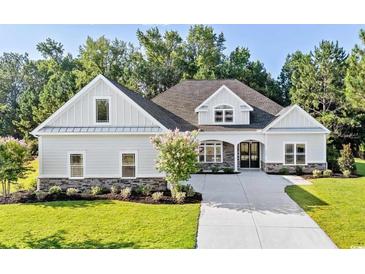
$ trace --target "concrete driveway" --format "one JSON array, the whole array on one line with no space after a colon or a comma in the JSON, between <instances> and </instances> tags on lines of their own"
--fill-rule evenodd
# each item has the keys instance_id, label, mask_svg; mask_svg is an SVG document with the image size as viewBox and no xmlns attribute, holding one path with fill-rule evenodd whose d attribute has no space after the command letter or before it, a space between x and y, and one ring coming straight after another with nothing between
<instances>
[{"instance_id":1,"label":"concrete driveway","mask_svg":"<svg viewBox=\"0 0 365 274\"><path fill-rule=\"evenodd\" d=\"M189 182L195 189L203 194L203 201L199 223L197 243L197 248L336 248L332 241L314 221L293 201L287 195L284 191L285 185L291 184L279 175L269 175L260 171L245 171L237 175L194 175Z\"/></svg>"}]
</instances>

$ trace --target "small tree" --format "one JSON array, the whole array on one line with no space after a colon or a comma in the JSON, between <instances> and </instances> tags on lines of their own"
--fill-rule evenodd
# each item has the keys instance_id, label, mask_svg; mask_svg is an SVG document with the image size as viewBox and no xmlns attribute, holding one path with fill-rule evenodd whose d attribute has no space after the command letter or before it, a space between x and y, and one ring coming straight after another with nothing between
<instances>
[{"instance_id":1,"label":"small tree","mask_svg":"<svg viewBox=\"0 0 365 274\"><path fill-rule=\"evenodd\" d=\"M15 139L11 137L5 138L0 138L0 178L2 189L3 196L5 197L9 196L10 192L10 187L12 183L16 183L19 178L23 178L29 170L28 164L30 160L29 151L28 147L24 141Z\"/></svg>"},{"instance_id":2,"label":"small tree","mask_svg":"<svg viewBox=\"0 0 365 274\"><path fill-rule=\"evenodd\" d=\"M165 172L167 181L175 191L180 186L180 182L188 180L191 176L191 174L198 171L198 149L199 143L197 140L198 131L186 132L182 133L177 129L174 131L170 131L167 133L155 136L150 139L155 148L158 152L158 156L156 164L157 169L161 172Z\"/></svg>"},{"instance_id":3,"label":"small tree","mask_svg":"<svg viewBox=\"0 0 365 274\"><path fill-rule=\"evenodd\" d=\"M351 146L350 144L346 144L342 146L344 147L343 148L340 153L341 155L338 159L338 163L341 171L344 172L345 170L349 170L351 173L356 169L355 162L352 152Z\"/></svg>"}]
</instances>

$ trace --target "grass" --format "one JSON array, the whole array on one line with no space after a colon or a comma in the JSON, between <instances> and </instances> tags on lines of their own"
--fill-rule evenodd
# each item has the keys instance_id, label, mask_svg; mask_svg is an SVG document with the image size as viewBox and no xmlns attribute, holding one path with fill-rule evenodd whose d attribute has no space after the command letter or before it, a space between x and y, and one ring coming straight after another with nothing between
<instances>
[{"instance_id":1,"label":"grass","mask_svg":"<svg viewBox=\"0 0 365 274\"><path fill-rule=\"evenodd\" d=\"M0 248L136 248L194 248L196 244L197 225L200 208L200 204L172 205L159 205L141 204L117 201L69 201L65 202L53 202L33 204L0 205Z\"/></svg>"},{"instance_id":2,"label":"grass","mask_svg":"<svg viewBox=\"0 0 365 274\"><path fill-rule=\"evenodd\" d=\"M27 190L34 189L36 186L36 182L38 175L38 169L39 163L37 158L30 162L29 166L31 169L30 171L25 178L20 179L17 183L18 184L13 184L11 187L11 191L23 190Z\"/></svg>"},{"instance_id":3,"label":"grass","mask_svg":"<svg viewBox=\"0 0 365 274\"><path fill-rule=\"evenodd\" d=\"M339 248L352 248L365 247L365 177L357 178L323 178L311 180L313 184L300 186L293 185L286 188L288 195L302 207L320 226L330 237ZM359 175L365 176L365 160L356 159L357 169Z\"/></svg>"}]
</instances>

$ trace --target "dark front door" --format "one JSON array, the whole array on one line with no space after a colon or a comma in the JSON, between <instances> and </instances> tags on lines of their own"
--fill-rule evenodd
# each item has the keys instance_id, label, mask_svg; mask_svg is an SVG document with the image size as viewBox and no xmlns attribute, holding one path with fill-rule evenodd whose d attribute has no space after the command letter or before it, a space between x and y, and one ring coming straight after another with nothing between
<instances>
[{"instance_id":1,"label":"dark front door","mask_svg":"<svg viewBox=\"0 0 365 274\"><path fill-rule=\"evenodd\" d=\"M260 166L260 156L259 158L260 152L260 147L258 142L243 142L241 143L240 144L240 167L243 168L259 168Z\"/></svg>"}]
</instances>

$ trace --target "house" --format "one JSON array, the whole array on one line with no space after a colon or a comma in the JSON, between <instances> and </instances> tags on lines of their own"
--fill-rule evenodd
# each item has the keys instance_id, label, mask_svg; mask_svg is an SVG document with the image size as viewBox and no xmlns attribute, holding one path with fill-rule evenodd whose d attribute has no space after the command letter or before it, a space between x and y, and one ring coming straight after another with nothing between
<instances>
[{"instance_id":1,"label":"house","mask_svg":"<svg viewBox=\"0 0 365 274\"><path fill-rule=\"evenodd\" d=\"M152 184L155 189L163 189L165 185L164 176L155 169L156 152L150 142L150 137L177 128L183 131L199 129L199 161L202 169L209 170L214 166L220 168L229 167L235 170L260 169L270 173L277 173L283 166L293 171L300 166L305 172L326 168L326 141L329 130L297 105L284 108L255 90L236 80L194 80L183 81L157 96L151 101L101 75L100 74L31 133L39 139L39 189L47 189L52 185L59 185L64 188L71 187L87 189L94 185L103 185L108 187L114 184L127 185Z\"/></svg>"}]
</instances>

